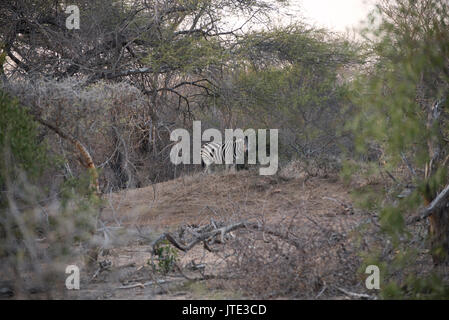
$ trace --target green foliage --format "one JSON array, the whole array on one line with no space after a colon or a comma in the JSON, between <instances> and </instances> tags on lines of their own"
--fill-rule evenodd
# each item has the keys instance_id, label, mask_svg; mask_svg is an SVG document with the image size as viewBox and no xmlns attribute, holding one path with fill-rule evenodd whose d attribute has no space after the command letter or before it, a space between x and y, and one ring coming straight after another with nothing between
<instances>
[{"instance_id":1,"label":"green foliage","mask_svg":"<svg viewBox=\"0 0 449 320\"><path fill-rule=\"evenodd\" d=\"M80 176L66 179L60 187L61 200L64 206L72 199L80 196L88 200L89 204L96 206L101 205L101 201L96 194L95 186L91 172L85 170Z\"/></svg>"},{"instance_id":2,"label":"green foliage","mask_svg":"<svg viewBox=\"0 0 449 320\"><path fill-rule=\"evenodd\" d=\"M354 44L347 40L336 35L325 29L318 29L297 23L284 27L276 27L269 31L256 32L249 34L242 49L242 56L246 56L253 60L269 59L312 67L316 70L335 70L339 67L347 65L353 64L357 61L355 48ZM262 61L261 68L267 65ZM255 62L252 66L258 68L258 66Z\"/></svg>"},{"instance_id":3,"label":"green foliage","mask_svg":"<svg viewBox=\"0 0 449 320\"><path fill-rule=\"evenodd\" d=\"M433 151L431 146L440 145L442 154L448 154L449 149L445 139L448 125L446 109L449 92L448 62L449 54L449 32L447 26L449 15L449 5L436 0L417 1L413 0L399 0L379 5L371 17L370 26L365 30L365 34L372 44L371 66L360 74L354 83L351 93L352 102L357 106L357 113L354 120L348 126L355 134L357 151L366 154L373 145L383 152L383 160L388 162L388 168L397 168L404 163L404 154L408 159L408 164L415 168L423 168L430 160ZM418 170L418 175L411 177L405 174L398 177L404 185L412 183L419 187L404 199L398 200L395 193L387 195L384 191L376 188L366 189L364 197L369 207L378 213L380 227L378 236L391 250L381 252L375 248L365 257L383 262L385 279L381 296L385 298L440 298L447 297L448 285L435 275L426 277L424 273L418 271L417 258L423 251L416 247L416 237L405 223L407 213L416 211L416 207L423 204L423 198L433 199L443 186L447 184L447 170L438 163L434 163L435 169L427 180ZM434 116L432 109L438 101L441 105L442 115L434 124L430 120ZM346 176L351 169L346 169ZM358 193L358 200L363 197ZM386 169L385 165L379 169Z\"/></svg>"},{"instance_id":4,"label":"green foliage","mask_svg":"<svg viewBox=\"0 0 449 320\"><path fill-rule=\"evenodd\" d=\"M18 102L0 90L0 123L0 153L2 157L0 161L1 166L0 171L0 187L5 183L5 175L10 174L6 171L6 161L14 161L14 165L24 171L29 178L37 178L42 172L45 167L49 162L46 146L38 140L38 134L36 126L32 118L28 114L26 109L20 106Z\"/></svg>"},{"instance_id":5,"label":"green foliage","mask_svg":"<svg viewBox=\"0 0 449 320\"><path fill-rule=\"evenodd\" d=\"M25 290L24 285L36 285L50 291L57 287L61 280L54 276L61 273L60 266L72 262L80 252L74 249L75 245L91 246L92 236L96 231L96 216L98 212L99 201L91 196L82 186L87 184L84 178L71 180L61 186L53 185L58 196L50 195L48 190L41 187L49 182L43 171L51 165L55 166L57 162L54 157L48 156L48 150L45 144L39 140L36 124L25 108L19 105L17 101L0 91L0 111L3 115L0 119L0 185L1 189L0 202L0 257L1 261L0 270L5 279L14 283L17 290Z\"/></svg>"},{"instance_id":6,"label":"green foliage","mask_svg":"<svg viewBox=\"0 0 449 320\"><path fill-rule=\"evenodd\" d=\"M203 38L191 37L186 37L175 41L168 41L164 40L159 43L157 47L151 50L151 52L145 60L145 63L152 67L153 70L160 70L164 67L167 67L185 74L192 73L199 73L211 66L217 66L223 63L226 56L225 52L218 41L214 39L207 40Z\"/></svg>"},{"instance_id":7,"label":"green foliage","mask_svg":"<svg viewBox=\"0 0 449 320\"><path fill-rule=\"evenodd\" d=\"M349 43L336 37L325 30L308 29L302 26L296 25L284 28L279 28L269 31L255 32L248 35L244 44L236 51L235 68L229 76L229 81L219 98L214 97L213 104L224 113L233 112L245 127L260 128L281 128L280 156L287 159L295 156L308 157L313 156L328 149L328 143L336 147L335 136L341 132L345 120L342 111L346 103L347 86L339 77L340 70L357 61L355 50Z\"/></svg>"},{"instance_id":8,"label":"green foliage","mask_svg":"<svg viewBox=\"0 0 449 320\"><path fill-rule=\"evenodd\" d=\"M152 267L155 272L160 272L166 274L173 270L175 266L178 256L177 250L171 246L167 240L162 243L158 245L155 251L155 254L158 258L157 266L153 261L149 261L149 263Z\"/></svg>"},{"instance_id":9,"label":"green foliage","mask_svg":"<svg viewBox=\"0 0 449 320\"><path fill-rule=\"evenodd\" d=\"M300 65L294 65L285 67L281 69L274 67L259 71L242 72L237 81L237 85L240 89L242 94L240 98L251 111L255 111L262 115L267 115L278 113L284 114L292 126L294 121L298 126L302 126L306 124L307 119L301 118L299 113L306 108L310 108L316 110L321 106L330 104L342 96L342 92L338 91L331 95L325 93L331 93L335 86L336 74L324 73L318 73Z\"/></svg>"},{"instance_id":10,"label":"green foliage","mask_svg":"<svg viewBox=\"0 0 449 320\"><path fill-rule=\"evenodd\" d=\"M438 9L440 1L428 0L422 6L415 1L399 1L387 9L378 8L382 24L376 29L366 29L367 37L375 39L373 48L376 62L370 73L366 72L357 79L352 95L355 105L360 106L356 120L352 124L352 129L357 132L358 151L366 151L367 143L374 141L380 145L394 163L400 163L402 151L413 151L412 163L420 168L429 158L427 140L431 137L437 135L436 128L427 128L428 115L425 109L426 104L432 104L438 99L445 98L448 94L447 58L449 57L449 31L442 29L448 16L446 4L444 11ZM399 12L406 12L399 19Z\"/></svg>"},{"instance_id":11,"label":"green foliage","mask_svg":"<svg viewBox=\"0 0 449 320\"><path fill-rule=\"evenodd\" d=\"M19 201L22 206L31 208L43 198L48 197L46 190L36 187L41 179L44 169L50 165L56 163L55 158L48 156L48 150L46 145L39 141L37 128L36 124L25 107L20 106L18 102L0 90L0 111L2 115L0 119L0 143L1 157L0 184L2 190L7 189L14 195L7 200L2 195L2 215L5 220L8 214L6 210L12 210L10 201ZM61 208L57 215L49 215L46 222L32 210L26 210L20 213L24 220L21 231L14 237L23 238L19 233L40 231L57 237L53 240L60 240L64 238L64 246L72 242L67 239L67 235L72 235L74 240L77 241L89 239L94 229L93 213L99 203L91 197L92 192L87 192L89 174L78 178L70 179L61 186ZM19 231L15 222L10 226L14 230ZM7 230L1 230L0 234L6 236Z\"/></svg>"},{"instance_id":12,"label":"green foliage","mask_svg":"<svg viewBox=\"0 0 449 320\"><path fill-rule=\"evenodd\" d=\"M387 299L417 299L421 300L425 299L432 300L445 300L449 299L449 287L445 283L441 281L441 278L434 274L423 278L418 278L411 276L406 280L404 285L400 287L397 283L393 282L387 285L382 292L382 298Z\"/></svg>"},{"instance_id":13,"label":"green foliage","mask_svg":"<svg viewBox=\"0 0 449 320\"><path fill-rule=\"evenodd\" d=\"M438 1L425 1L430 6L425 10L415 1L409 1L399 1L387 9L379 7L377 13L380 17L381 22L378 28L367 30L375 41L373 47L377 60L372 70L359 76L353 88L352 95L353 102L358 108L357 116L350 126L356 134L357 147L359 152L366 152L370 144L377 144L384 152L391 166L395 166L402 162L402 155L407 152L414 167L422 167L429 159L428 140L438 135L433 127L427 126L429 116L425 107L448 94L448 80L442 65L449 55L447 45L439 42L443 33L438 31L447 17L447 11L440 11ZM446 180L444 171L437 171L429 183L435 193ZM437 85L430 84L425 81L433 77ZM400 19L399 12L405 13ZM423 27L422 23L431 23ZM447 31L444 36L449 38Z\"/></svg>"}]
</instances>

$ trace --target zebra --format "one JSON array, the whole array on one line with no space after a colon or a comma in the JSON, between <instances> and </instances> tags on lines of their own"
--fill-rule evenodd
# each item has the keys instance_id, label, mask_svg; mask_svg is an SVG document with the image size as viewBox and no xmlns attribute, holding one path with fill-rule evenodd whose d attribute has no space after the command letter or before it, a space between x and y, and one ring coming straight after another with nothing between
<instances>
[{"instance_id":1,"label":"zebra","mask_svg":"<svg viewBox=\"0 0 449 320\"><path fill-rule=\"evenodd\" d=\"M211 164L225 164L228 171L231 166L236 167L236 160L244 158L245 152L246 154L248 150L248 139L245 135L245 138L238 138L235 140L229 140L222 144L211 142L204 145L201 149L201 163L203 168L205 167L204 173L211 173ZM230 160L231 158L231 152L233 152L232 156L233 164L226 164L225 162L227 154Z\"/></svg>"}]
</instances>

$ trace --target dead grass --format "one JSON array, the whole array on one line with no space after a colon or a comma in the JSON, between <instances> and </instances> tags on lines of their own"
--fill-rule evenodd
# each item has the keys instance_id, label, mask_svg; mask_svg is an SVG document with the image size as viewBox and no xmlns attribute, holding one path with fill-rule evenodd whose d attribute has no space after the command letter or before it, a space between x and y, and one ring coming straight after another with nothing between
<instances>
[{"instance_id":1,"label":"dead grass","mask_svg":"<svg viewBox=\"0 0 449 320\"><path fill-rule=\"evenodd\" d=\"M206 264L203 275L215 276L222 275L226 280L208 280L210 294L219 297L224 292L242 292L248 298L277 298L282 297L313 298L322 291L320 298L341 296L332 286L354 287L360 282L357 278L358 259L350 239L351 231L360 223L360 212L348 211L344 204L351 208L349 191L346 185L336 180L316 177L305 179L301 175L287 178L283 175L264 177L250 171L234 173L222 172L204 176L200 174L183 177L145 188L125 191L110 195L108 201L110 205L103 210L102 217L110 225L119 220L124 227L130 228L134 227L145 228L159 234L164 231L173 231L181 225L200 225L209 223L211 218L216 220L234 222L242 220L259 221L280 231L286 231L288 227L295 240L303 242L301 250L287 245L280 240L262 235L256 236L245 229L236 233L236 238L218 253L207 252L200 245L186 253L180 253L178 262L188 274L188 266L194 264ZM137 257L130 256L128 261L138 261ZM198 271L192 271L190 275L198 275ZM164 292L165 298L170 298L170 294ZM235 276L240 280L229 280ZM140 259L139 264L145 263Z\"/></svg>"},{"instance_id":2,"label":"dead grass","mask_svg":"<svg viewBox=\"0 0 449 320\"><path fill-rule=\"evenodd\" d=\"M103 218L112 222L115 215L126 225L151 226L158 229L170 229L184 223L189 224L199 224L225 211L230 219L237 210L239 215L247 216L262 215L269 222L278 222L281 217L294 215L299 207L312 212L314 217L325 217L329 219L337 217L341 212L341 206L336 203L322 198L329 197L337 199L343 202L350 202L350 195L346 187L341 183L315 178L305 182L301 179L292 179L288 181L274 177L263 177L247 172L241 172L233 174L220 174L205 176L197 175L190 177L180 178L145 188L125 191L108 196L113 209L106 207L103 213Z\"/></svg>"},{"instance_id":3,"label":"dead grass","mask_svg":"<svg viewBox=\"0 0 449 320\"><path fill-rule=\"evenodd\" d=\"M70 261L81 268L81 290L66 292L59 298L106 299L224 299L236 297L244 299L341 298L341 293L336 290L337 286L356 291L363 291L356 273L360 264L351 235L363 217L362 212L352 209L349 187L334 178L304 177L295 173L293 168L287 177L281 174L274 176L259 176L255 170L232 173L221 172L210 175L197 174L139 189L127 190L105 196L105 206L101 212L102 231L92 241L100 245L98 262L109 267L89 266L82 261ZM152 252L151 242L163 232L174 232L182 225L206 225L212 220L228 224L242 221L257 222L275 233L244 228L233 232L224 244L214 244L215 252L209 252L199 245L185 253L178 250L176 254L176 262L179 269L175 268L166 274L154 269L159 260Z\"/></svg>"}]
</instances>

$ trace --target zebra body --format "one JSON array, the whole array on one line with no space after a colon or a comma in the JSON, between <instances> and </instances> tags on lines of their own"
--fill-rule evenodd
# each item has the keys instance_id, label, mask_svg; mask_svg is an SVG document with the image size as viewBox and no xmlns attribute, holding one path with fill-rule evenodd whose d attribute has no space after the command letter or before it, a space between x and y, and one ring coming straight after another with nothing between
<instances>
[{"instance_id":1,"label":"zebra body","mask_svg":"<svg viewBox=\"0 0 449 320\"><path fill-rule=\"evenodd\" d=\"M225 143L221 144L215 142L207 143L201 148L201 152L202 166L205 167L204 173L210 173L213 164L225 164L228 171L232 165L235 169L237 159L244 159L244 155L247 150L247 138L243 139L239 139L226 141ZM225 162L227 158L232 159L232 163L228 164Z\"/></svg>"}]
</instances>

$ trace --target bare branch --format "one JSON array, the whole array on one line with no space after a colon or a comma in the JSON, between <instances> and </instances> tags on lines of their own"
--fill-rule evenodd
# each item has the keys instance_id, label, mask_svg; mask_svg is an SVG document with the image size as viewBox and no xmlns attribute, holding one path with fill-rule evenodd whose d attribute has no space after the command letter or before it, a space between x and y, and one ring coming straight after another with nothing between
<instances>
[{"instance_id":1,"label":"bare branch","mask_svg":"<svg viewBox=\"0 0 449 320\"><path fill-rule=\"evenodd\" d=\"M447 185L430 204L429 206L424 209L420 211L419 215L412 218L406 223L410 224L418 222L429 217L437 210L447 205L448 200L449 196L449 185Z\"/></svg>"}]
</instances>

